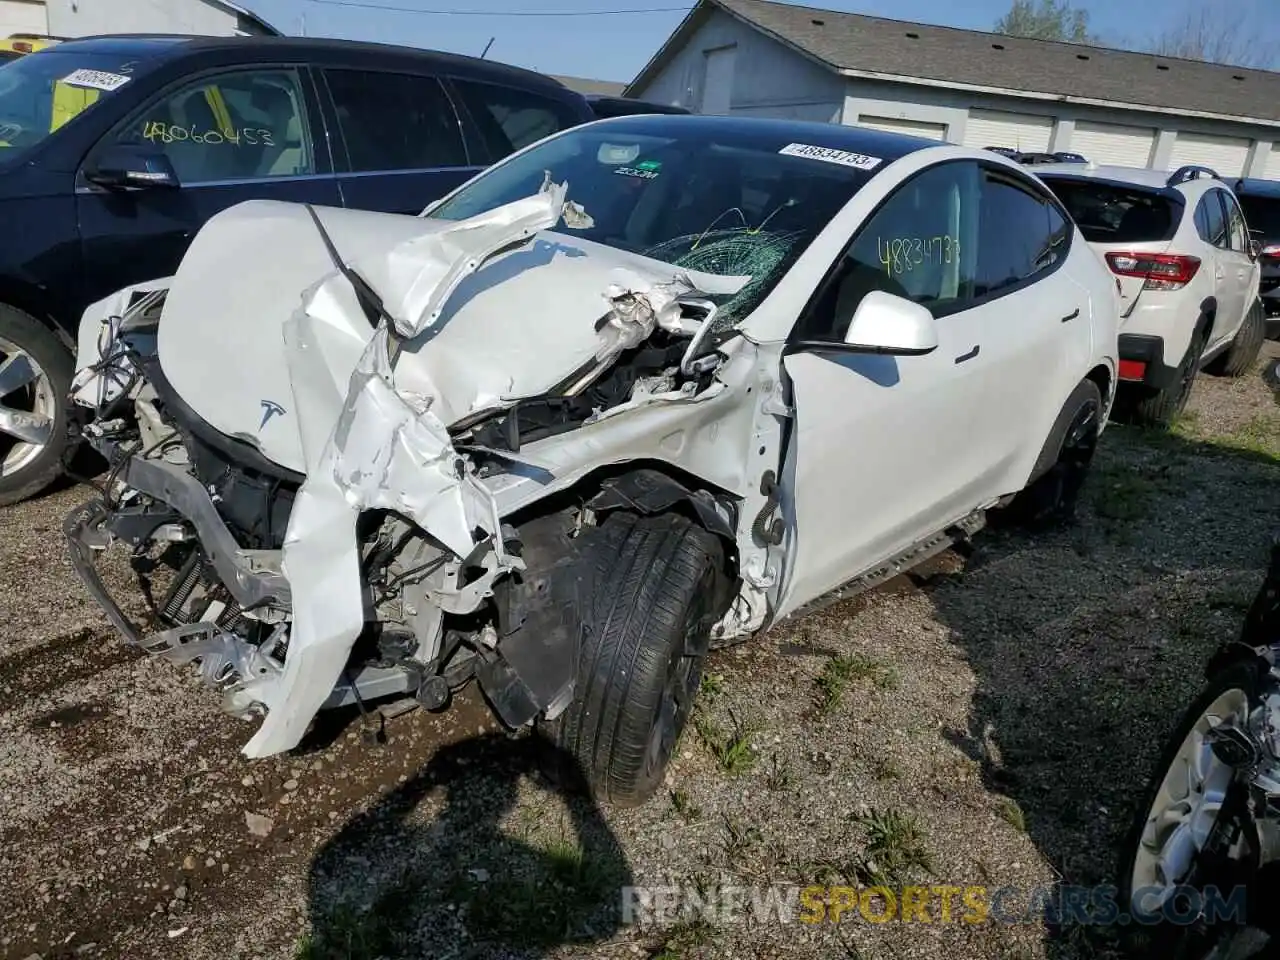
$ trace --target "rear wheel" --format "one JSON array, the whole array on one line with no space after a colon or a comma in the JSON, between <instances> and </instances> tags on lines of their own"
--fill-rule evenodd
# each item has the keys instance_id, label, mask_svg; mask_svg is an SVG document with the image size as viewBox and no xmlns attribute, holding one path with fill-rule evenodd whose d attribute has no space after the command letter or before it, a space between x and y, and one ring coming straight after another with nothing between
<instances>
[{"instance_id":1,"label":"rear wheel","mask_svg":"<svg viewBox=\"0 0 1280 960\"><path fill-rule=\"evenodd\" d=\"M647 800L662 782L669 761L690 714L699 685L711 629L727 601L722 547L717 537L681 515L669 514L642 517L616 512L607 516L586 556L590 564L580 605L583 634L573 702L546 731L577 766L576 777L599 799L621 806L635 806Z\"/></svg>"},{"instance_id":2,"label":"rear wheel","mask_svg":"<svg viewBox=\"0 0 1280 960\"><path fill-rule=\"evenodd\" d=\"M1120 397L1121 418L1135 425L1164 428L1170 427L1185 409L1191 395L1195 379L1199 371L1205 343L1203 336L1198 336L1192 342L1177 371L1176 379L1164 389L1156 392L1134 393Z\"/></svg>"},{"instance_id":3,"label":"rear wheel","mask_svg":"<svg viewBox=\"0 0 1280 960\"><path fill-rule=\"evenodd\" d=\"M1245 375L1251 369L1259 354L1265 337L1265 312L1262 304L1259 300L1250 309L1227 351L1212 361L1205 369L1211 374L1230 377L1239 377Z\"/></svg>"},{"instance_id":4,"label":"rear wheel","mask_svg":"<svg viewBox=\"0 0 1280 960\"><path fill-rule=\"evenodd\" d=\"M1060 415L1050 440L1058 439L1052 465L1015 497L1003 513L1010 521L1035 528L1069 522L1074 516L1080 493L1093 459L1101 427L1103 404L1101 390L1093 380L1083 380L1070 396Z\"/></svg>"},{"instance_id":5,"label":"rear wheel","mask_svg":"<svg viewBox=\"0 0 1280 960\"><path fill-rule=\"evenodd\" d=\"M73 367L73 358L52 332L28 315L0 303L0 505L16 503L41 491L62 473L64 456L68 445L67 406Z\"/></svg>"}]
</instances>

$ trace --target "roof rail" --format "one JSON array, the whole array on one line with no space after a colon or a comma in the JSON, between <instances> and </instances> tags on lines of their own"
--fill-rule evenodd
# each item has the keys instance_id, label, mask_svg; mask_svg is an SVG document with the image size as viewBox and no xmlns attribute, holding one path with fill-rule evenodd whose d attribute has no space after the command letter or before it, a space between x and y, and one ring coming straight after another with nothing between
<instances>
[{"instance_id":1,"label":"roof rail","mask_svg":"<svg viewBox=\"0 0 1280 960\"><path fill-rule=\"evenodd\" d=\"M1172 173L1165 184L1170 187L1194 180L1204 176L1214 179L1221 179L1218 173L1211 168L1200 165L1184 165Z\"/></svg>"}]
</instances>

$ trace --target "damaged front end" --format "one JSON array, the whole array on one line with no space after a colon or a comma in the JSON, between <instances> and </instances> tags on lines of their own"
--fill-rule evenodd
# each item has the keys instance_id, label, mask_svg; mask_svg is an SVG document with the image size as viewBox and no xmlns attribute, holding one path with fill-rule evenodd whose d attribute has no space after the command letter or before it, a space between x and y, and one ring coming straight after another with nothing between
<instances>
[{"instance_id":1,"label":"damaged front end","mask_svg":"<svg viewBox=\"0 0 1280 960\"><path fill-rule=\"evenodd\" d=\"M591 220L550 177L538 193L463 221L371 221L368 215L264 203L242 205L209 222L174 279L129 288L90 309L82 326L75 399L95 412L84 435L112 464L98 497L71 513L65 528L76 570L126 639L174 662L196 665L234 715L263 717L244 754L257 758L294 748L320 710L399 695L435 709L473 678L509 728L555 718L572 700L581 624L575 613L586 568L579 558L599 516L617 508L644 510L677 504L723 540L734 561L734 597L724 597L719 636L748 633L764 622L779 540L760 533L777 507L776 492L759 484L760 463L778 463L777 397L748 390L777 369L777 359L743 338L713 336L717 300L737 294L751 278L701 274L572 240L572 229ZM237 237L278 244L275 232L308 239L312 281L286 321L229 311L224 320L261 339L219 388L209 354L237 332L216 328L196 309L208 262ZM97 556L109 548L127 550L141 589L137 599L119 603L98 571ZM698 483L651 468L675 463Z\"/></svg>"}]
</instances>

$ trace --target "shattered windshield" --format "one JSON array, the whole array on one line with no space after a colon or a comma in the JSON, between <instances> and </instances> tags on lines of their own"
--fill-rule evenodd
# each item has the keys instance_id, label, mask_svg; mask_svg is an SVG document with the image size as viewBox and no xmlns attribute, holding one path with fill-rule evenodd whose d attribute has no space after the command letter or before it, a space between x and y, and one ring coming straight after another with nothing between
<instances>
[{"instance_id":1,"label":"shattered windshield","mask_svg":"<svg viewBox=\"0 0 1280 960\"><path fill-rule=\"evenodd\" d=\"M144 67L144 61L119 54L73 52L50 49L21 57L0 67L0 163L9 160L28 151L60 127L129 83Z\"/></svg>"},{"instance_id":2,"label":"shattered windshield","mask_svg":"<svg viewBox=\"0 0 1280 960\"><path fill-rule=\"evenodd\" d=\"M735 295L718 297L717 329L737 325L757 306L820 231L872 175L851 165L781 152L797 147L785 128L705 123L682 117L637 117L574 129L484 173L426 215L460 221L537 192L548 173L554 182L568 182L568 199L583 206L591 225L571 231L574 235L685 268L723 276L752 276L752 280ZM827 153L855 156L832 149Z\"/></svg>"}]
</instances>

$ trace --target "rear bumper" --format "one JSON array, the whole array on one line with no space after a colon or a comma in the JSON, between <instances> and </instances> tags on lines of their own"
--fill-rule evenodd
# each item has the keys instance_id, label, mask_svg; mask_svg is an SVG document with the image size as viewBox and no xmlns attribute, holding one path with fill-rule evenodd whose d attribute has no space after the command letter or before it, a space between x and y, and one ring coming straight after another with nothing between
<instances>
[{"instance_id":1,"label":"rear bumper","mask_svg":"<svg viewBox=\"0 0 1280 960\"><path fill-rule=\"evenodd\" d=\"M1155 390L1162 390L1178 381L1178 368L1164 363L1165 345L1162 337L1146 334L1120 334L1118 338L1118 352L1119 356L1118 379L1120 386L1143 386Z\"/></svg>"}]
</instances>

